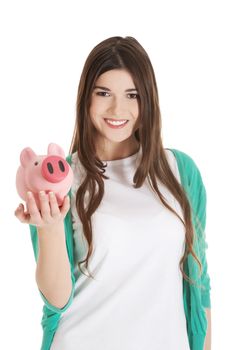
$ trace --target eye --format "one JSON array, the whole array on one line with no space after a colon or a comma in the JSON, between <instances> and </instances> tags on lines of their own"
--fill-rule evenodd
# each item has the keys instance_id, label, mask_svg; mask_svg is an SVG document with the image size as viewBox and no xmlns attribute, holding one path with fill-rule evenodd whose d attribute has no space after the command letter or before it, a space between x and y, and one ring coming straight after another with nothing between
<instances>
[{"instance_id":1,"label":"eye","mask_svg":"<svg viewBox=\"0 0 234 350\"><path fill-rule=\"evenodd\" d=\"M36 161L34 164L36 166L40 163Z\"/></svg>"},{"instance_id":2,"label":"eye","mask_svg":"<svg viewBox=\"0 0 234 350\"><path fill-rule=\"evenodd\" d=\"M135 99L139 98L139 94L135 93L136 94L131 93L126 95L130 98L128 99ZM109 93L105 91L101 91L103 92L97 92L96 95L104 97L108 96L104 94L108 94L109 96Z\"/></svg>"},{"instance_id":3,"label":"eye","mask_svg":"<svg viewBox=\"0 0 234 350\"><path fill-rule=\"evenodd\" d=\"M105 91L101 91L103 92L97 92L96 94L99 96L105 96L102 94L109 94Z\"/></svg>"},{"instance_id":4,"label":"eye","mask_svg":"<svg viewBox=\"0 0 234 350\"><path fill-rule=\"evenodd\" d=\"M130 99L135 99L139 98L139 94L135 93L136 94L128 94L128 96L131 96Z\"/></svg>"}]
</instances>

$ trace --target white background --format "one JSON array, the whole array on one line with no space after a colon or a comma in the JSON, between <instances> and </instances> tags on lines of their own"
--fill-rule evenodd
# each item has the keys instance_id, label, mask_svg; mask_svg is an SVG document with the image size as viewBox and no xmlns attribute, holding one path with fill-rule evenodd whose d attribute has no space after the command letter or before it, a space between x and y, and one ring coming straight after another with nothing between
<instances>
[{"instance_id":1,"label":"white background","mask_svg":"<svg viewBox=\"0 0 234 350\"><path fill-rule=\"evenodd\" d=\"M233 279L233 159L233 92L234 70L233 35L234 31L232 1L145 1L89 1L85 2L77 1L1 1L0 10L0 61L0 107L1 125L0 129L1 169L0 233L1 303L1 326L0 349L40 349L42 333L40 325L43 305L35 281L35 263L28 226L20 223L14 216L14 210L21 201L16 192L15 183L15 174L19 164L19 154L24 147L31 146L37 154L45 154L49 142L55 142L61 145L67 154L70 146L75 118L75 107L78 83L85 59L95 45L110 36L134 36L148 52L155 70L160 102L163 125L163 146L180 149L192 157L200 169L208 195L206 235L209 247L207 253L208 267L211 280L212 324L212 350L229 349L233 343L234 284Z\"/></svg>"}]
</instances>

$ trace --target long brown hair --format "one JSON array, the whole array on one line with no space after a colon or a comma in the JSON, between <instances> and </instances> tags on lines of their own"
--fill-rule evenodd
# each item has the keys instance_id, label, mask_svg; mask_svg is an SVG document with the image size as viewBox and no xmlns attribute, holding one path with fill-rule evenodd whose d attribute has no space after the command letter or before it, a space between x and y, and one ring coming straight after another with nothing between
<instances>
[{"instance_id":1,"label":"long brown hair","mask_svg":"<svg viewBox=\"0 0 234 350\"><path fill-rule=\"evenodd\" d=\"M89 111L92 92L97 78L102 74L113 69L124 69L129 72L139 93L139 118L134 133L136 139L142 147L142 156L133 178L135 188L141 187L147 177L153 190L158 195L163 205L176 215L185 226L185 249L184 254L179 263L182 274L188 282L194 283L184 271L184 264L190 252L198 264L201 272L202 266L193 249L194 233L192 222L190 204L185 191L172 172L167 160L161 137L161 118L157 86L154 71L150 60L145 50L135 38L129 36L125 37L116 36L106 39L95 46L86 59L79 83L76 107L76 120L69 154L77 153L78 158L85 170L85 176L77 191L76 198L76 204L77 212L83 226L83 232L88 244L88 250L86 258L78 263L79 267L83 262L88 271L88 262L93 250L91 217L101 203L104 193L104 179L109 179L104 174L105 165L96 154L94 139L94 127L89 116ZM160 180L180 203L183 212L184 220L167 204L158 188L156 177ZM89 192L89 199L86 209L84 203L85 193Z\"/></svg>"}]
</instances>

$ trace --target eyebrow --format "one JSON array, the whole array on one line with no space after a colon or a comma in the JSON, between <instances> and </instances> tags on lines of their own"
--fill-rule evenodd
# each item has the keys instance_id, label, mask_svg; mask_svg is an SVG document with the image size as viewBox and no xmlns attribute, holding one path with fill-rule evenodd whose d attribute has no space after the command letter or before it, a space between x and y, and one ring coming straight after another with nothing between
<instances>
[{"instance_id":1,"label":"eyebrow","mask_svg":"<svg viewBox=\"0 0 234 350\"><path fill-rule=\"evenodd\" d=\"M94 86L94 89L99 89L107 91L111 91L109 88L101 86ZM129 88L131 89L126 89L125 92L137 91L137 89L135 88Z\"/></svg>"}]
</instances>

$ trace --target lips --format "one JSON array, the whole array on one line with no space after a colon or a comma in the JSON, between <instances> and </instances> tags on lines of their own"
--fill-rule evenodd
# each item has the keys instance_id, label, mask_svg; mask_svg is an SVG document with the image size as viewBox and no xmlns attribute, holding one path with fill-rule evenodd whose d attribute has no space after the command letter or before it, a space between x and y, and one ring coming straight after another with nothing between
<instances>
[{"instance_id":1,"label":"lips","mask_svg":"<svg viewBox=\"0 0 234 350\"><path fill-rule=\"evenodd\" d=\"M106 124L107 125L111 128L116 129L123 128L126 124L127 126L127 124L129 120L124 119L120 120L106 118L104 119ZM115 124L117 125L111 124L112 123L108 122L108 119L110 121L123 121L123 123L121 124Z\"/></svg>"},{"instance_id":2,"label":"lips","mask_svg":"<svg viewBox=\"0 0 234 350\"><path fill-rule=\"evenodd\" d=\"M118 119L108 118L104 118L105 120L116 121L120 121L120 122L128 120L129 119Z\"/></svg>"}]
</instances>

